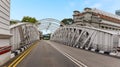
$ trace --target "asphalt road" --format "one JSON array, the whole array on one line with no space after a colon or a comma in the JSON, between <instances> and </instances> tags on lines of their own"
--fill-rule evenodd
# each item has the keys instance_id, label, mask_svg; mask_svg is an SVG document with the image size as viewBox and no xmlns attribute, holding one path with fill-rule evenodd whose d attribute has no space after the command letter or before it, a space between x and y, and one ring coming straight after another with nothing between
<instances>
[{"instance_id":1,"label":"asphalt road","mask_svg":"<svg viewBox=\"0 0 120 67\"><path fill-rule=\"evenodd\" d=\"M40 45L36 45L38 46L36 47L31 51L29 55L25 57L25 59L18 64L17 67L80 67L76 64L72 62L74 61L72 61L65 56L50 45L51 44L46 43L46 41L42 41L38 44Z\"/></svg>"},{"instance_id":2,"label":"asphalt road","mask_svg":"<svg viewBox=\"0 0 120 67\"><path fill-rule=\"evenodd\" d=\"M75 58L76 59L78 59L76 60L81 62L88 67L120 67L120 59L118 58L111 57L109 56L103 55L96 53L84 50L71 47L61 44L55 42L45 41L48 43L52 46L56 48L57 49L61 50L61 51L66 53Z\"/></svg>"},{"instance_id":3,"label":"asphalt road","mask_svg":"<svg viewBox=\"0 0 120 67\"><path fill-rule=\"evenodd\" d=\"M55 42L47 41L42 41L37 45L38 46L34 48L27 57L16 66L19 67L120 67L120 59L104 55L103 55L96 53L92 52L79 49L71 47L61 44Z\"/></svg>"}]
</instances>

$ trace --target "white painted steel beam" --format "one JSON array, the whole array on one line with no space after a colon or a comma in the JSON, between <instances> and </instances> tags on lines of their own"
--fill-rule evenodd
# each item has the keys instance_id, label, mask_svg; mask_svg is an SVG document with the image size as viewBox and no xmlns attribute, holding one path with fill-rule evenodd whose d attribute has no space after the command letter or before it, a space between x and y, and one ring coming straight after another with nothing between
<instances>
[{"instance_id":1,"label":"white painted steel beam","mask_svg":"<svg viewBox=\"0 0 120 67\"><path fill-rule=\"evenodd\" d=\"M53 37L51 37L53 41L59 42L64 44L66 45L78 47L78 46L83 48L85 46L86 49L92 48L96 50L97 49L101 51L101 52L104 51L108 52L112 52L117 50L117 46L119 45L119 40L117 42L113 39L118 38L115 36L120 36L118 35L117 34L113 32L100 29L91 27L79 27L75 26L77 27L73 26L74 27L70 26L66 27L68 26L65 27L61 27L52 34ZM118 43L118 45L115 45L115 42ZM81 33L77 31L81 30ZM75 31L73 30L76 29Z\"/></svg>"}]
</instances>

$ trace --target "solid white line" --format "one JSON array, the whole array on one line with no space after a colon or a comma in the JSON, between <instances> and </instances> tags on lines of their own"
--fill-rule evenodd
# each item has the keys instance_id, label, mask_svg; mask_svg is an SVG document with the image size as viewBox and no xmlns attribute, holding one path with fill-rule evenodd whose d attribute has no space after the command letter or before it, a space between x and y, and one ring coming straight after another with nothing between
<instances>
[{"instance_id":1,"label":"solid white line","mask_svg":"<svg viewBox=\"0 0 120 67\"><path fill-rule=\"evenodd\" d=\"M68 54L66 53L68 56L69 57L75 61L80 64L84 67L88 67L86 65L74 58Z\"/></svg>"},{"instance_id":2,"label":"solid white line","mask_svg":"<svg viewBox=\"0 0 120 67\"><path fill-rule=\"evenodd\" d=\"M53 44L49 42L47 43L51 44L51 46L57 50L69 59L73 62L80 67L88 67L88 66L79 61L68 54L62 51L56 47L52 45Z\"/></svg>"},{"instance_id":3,"label":"solid white line","mask_svg":"<svg viewBox=\"0 0 120 67\"><path fill-rule=\"evenodd\" d=\"M80 63L75 62L75 60L70 57L66 54L59 51L61 53L69 59L80 67L82 67L82 65L78 64Z\"/></svg>"}]
</instances>

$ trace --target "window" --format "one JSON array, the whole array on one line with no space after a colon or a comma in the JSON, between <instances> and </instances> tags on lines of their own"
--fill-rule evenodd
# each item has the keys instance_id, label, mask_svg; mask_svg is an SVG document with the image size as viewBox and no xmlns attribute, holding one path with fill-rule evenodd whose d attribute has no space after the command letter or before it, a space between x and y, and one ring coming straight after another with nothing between
<instances>
[{"instance_id":1,"label":"window","mask_svg":"<svg viewBox=\"0 0 120 67\"><path fill-rule=\"evenodd\" d=\"M104 26L101 26L101 28L104 28Z\"/></svg>"}]
</instances>

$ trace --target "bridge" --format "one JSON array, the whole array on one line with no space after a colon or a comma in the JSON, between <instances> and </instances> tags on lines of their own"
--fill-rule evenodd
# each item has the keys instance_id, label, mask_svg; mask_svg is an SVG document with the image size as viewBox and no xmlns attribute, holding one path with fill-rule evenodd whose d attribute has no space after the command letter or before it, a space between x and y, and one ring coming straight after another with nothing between
<instances>
[{"instance_id":1,"label":"bridge","mask_svg":"<svg viewBox=\"0 0 120 67\"><path fill-rule=\"evenodd\" d=\"M44 24L37 25L32 24L24 22L25 23L20 23L13 25L10 26L10 31L12 35L12 36L10 39L10 45L9 47L1 48L1 52L3 52L5 52L0 54L3 59L7 59L3 57L2 56L9 56L9 61L5 62L3 66L14 67L35 67L33 66L40 67L97 67L95 66L102 67L115 67L113 66L119 67L120 61L118 58L119 58L119 53L117 49L117 46L119 35L113 32L108 31L106 30L95 28L96 27L80 26L75 24L61 27L58 27L61 25L59 24L58 25L57 29L56 26L55 22L58 23L59 23L61 23L51 18L46 18L45 20L40 23L43 23ZM50 40L40 40L40 38L42 34L41 32L43 29L46 30L52 30ZM53 32L53 28L51 29L50 25L51 26L56 28ZM49 24L48 22L45 26L44 23L44 22L49 21ZM0 61L2 62L4 60Z\"/></svg>"},{"instance_id":2,"label":"bridge","mask_svg":"<svg viewBox=\"0 0 120 67\"><path fill-rule=\"evenodd\" d=\"M120 67L120 36L119 31L120 33L120 27L119 23L120 17L112 14L107 13L103 11L97 9L85 8L84 12L74 11L73 18L74 22L70 25L66 25L60 26L61 21L51 18L41 19L38 24L32 24L28 22L20 22L16 24L10 26L9 23L9 10L10 0L1 0L0 3L0 53L0 66L5 67ZM49 33L50 39L51 40L44 40L43 35L48 35Z\"/></svg>"}]
</instances>

